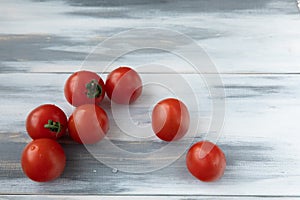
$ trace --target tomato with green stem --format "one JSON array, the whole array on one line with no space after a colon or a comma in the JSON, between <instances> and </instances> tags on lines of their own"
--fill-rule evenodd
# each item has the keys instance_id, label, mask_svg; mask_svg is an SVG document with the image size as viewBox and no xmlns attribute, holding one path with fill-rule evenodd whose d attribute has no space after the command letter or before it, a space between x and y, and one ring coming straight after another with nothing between
<instances>
[{"instance_id":1,"label":"tomato with green stem","mask_svg":"<svg viewBox=\"0 0 300 200\"><path fill-rule=\"evenodd\" d=\"M63 173L66 163L66 157L63 149L60 144L55 141L51 139L45 138L41 138L43 139L38 139L31 142L31 143L27 144L22 153L21 160L21 164L23 171L28 177L34 181L41 182L45 182L53 180L59 177Z\"/></svg>"},{"instance_id":2,"label":"tomato with green stem","mask_svg":"<svg viewBox=\"0 0 300 200\"><path fill-rule=\"evenodd\" d=\"M209 182L217 180L223 176L226 166L226 160L225 156L223 152L217 145L212 143L208 141L200 141L202 142L195 143L189 150L186 156L186 164L188 169L190 173L198 179L202 181Z\"/></svg>"},{"instance_id":3,"label":"tomato with green stem","mask_svg":"<svg viewBox=\"0 0 300 200\"><path fill-rule=\"evenodd\" d=\"M85 104L99 104L103 99L105 95L105 86L103 81L99 75L97 73L89 71L82 70L74 73L68 78L65 84L64 89L64 94L67 101L72 105L76 107Z\"/></svg>"},{"instance_id":4,"label":"tomato with green stem","mask_svg":"<svg viewBox=\"0 0 300 200\"><path fill-rule=\"evenodd\" d=\"M28 115L26 119L26 129L29 135L32 139L44 138L48 138L56 140L57 139L64 135L65 135L67 127L67 118L65 114L60 108L55 105L49 104L45 104L39 106L31 111Z\"/></svg>"}]
</instances>

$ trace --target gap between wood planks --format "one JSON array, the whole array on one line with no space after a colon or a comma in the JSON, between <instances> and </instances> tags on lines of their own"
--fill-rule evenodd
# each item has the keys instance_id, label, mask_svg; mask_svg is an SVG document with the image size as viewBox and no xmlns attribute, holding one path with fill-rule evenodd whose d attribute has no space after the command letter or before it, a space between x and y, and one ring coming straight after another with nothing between
<instances>
[{"instance_id":1,"label":"gap between wood planks","mask_svg":"<svg viewBox=\"0 0 300 200\"><path fill-rule=\"evenodd\" d=\"M300 196L295 196L291 195L287 196L275 195L187 195L189 194L183 195L143 195L139 194L135 195L128 195L124 194L120 195L78 195L65 195L67 194L61 195L46 195L48 194L40 195L25 195L22 194L18 195L0 195L0 199L6 199L4 200L15 199L21 199L25 200L29 199L32 200L39 199L42 197L45 199L60 199L62 198L66 200L78 200L83 198L88 200L103 199L101 200L112 199L116 199L114 198L126 200L139 199L141 198L149 200L154 200L159 199L163 200L168 199L174 200L173 199L187 200L196 199L211 199L209 200L218 199L263 199L287 199L291 200L296 199L300 199Z\"/></svg>"}]
</instances>

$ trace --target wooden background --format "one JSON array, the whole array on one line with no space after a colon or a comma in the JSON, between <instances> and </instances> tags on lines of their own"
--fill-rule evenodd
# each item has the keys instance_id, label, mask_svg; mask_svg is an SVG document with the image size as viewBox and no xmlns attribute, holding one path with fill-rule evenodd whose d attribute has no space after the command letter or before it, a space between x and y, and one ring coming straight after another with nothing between
<instances>
[{"instance_id":1,"label":"wooden background","mask_svg":"<svg viewBox=\"0 0 300 200\"><path fill-rule=\"evenodd\" d=\"M38 1L0 0L0 195L0 199L107 199L111 198L132 199L293 199L300 197L300 147L299 143L300 97L300 18L296 0L211 0L165 1L127 0L123 1L43 0ZM133 174L110 168L95 159L84 147L65 139L62 143L67 155L67 166L61 178L49 183L36 183L26 178L21 169L19 160L23 148L30 140L25 131L24 121L28 112L38 105L45 103L56 103L69 115L73 108L64 101L63 86L66 79L72 72L81 69L82 62L98 43L117 33L139 27L157 27L178 31L190 37L203 48L218 69L224 85L215 85L216 88L224 87L226 98L225 123L217 143L225 152L227 159L227 168L223 179L213 183L202 183L191 176L185 166L185 154L168 167L149 173ZM170 67L190 82L195 92L201 99L201 114L200 127L194 139L196 141L203 139L206 133L211 111L210 105L211 101L204 83L195 72L178 60L164 52L142 51L126 55L114 63L114 67L121 65L140 66L144 64L159 63ZM121 133L113 123L108 137L119 147L135 152L156 149L166 145L153 136L144 141L136 140ZM135 123L150 127L151 95L158 91L151 87L146 89L142 97L130 110ZM176 75L165 71L153 69L140 72L143 79L168 80L176 87L181 87L172 77ZM99 62L92 63L97 71L103 72L102 60L110 59L109 49L101 58ZM138 162L126 162L128 169L135 170ZM144 43L143 35L130 38L138 43ZM156 97L161 98L169 92L162 89ZM107 98L102 105L108 111L110 106ZM118 47L126 48L127 41L122 41ZM182 89L179 95L190 96ZM194 108L189 108L193 114L198 111ZM108 150L102 156L113 153ZM153 162L165 157L153 158ZM108 71L104 71L104 79Z\"/></svg>"}]
</instances>

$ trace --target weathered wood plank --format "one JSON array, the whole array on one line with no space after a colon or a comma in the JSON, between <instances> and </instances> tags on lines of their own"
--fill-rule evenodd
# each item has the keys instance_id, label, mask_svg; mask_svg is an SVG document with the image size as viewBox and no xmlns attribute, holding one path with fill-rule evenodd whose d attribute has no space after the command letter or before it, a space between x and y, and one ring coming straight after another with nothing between
<instances>
[{"instance_id":1,"label":"weathered wood plank","mask_svg":"<svg viewBox=\"0 0 300 200\"><path fill-rule=\"evenodd\" d=\"M226 96L226 115L224 127L218 143L227 156L228 167L224 176L220 181L213 183L203 183L193 178L188 172L185 166L184 154L172 164L167 167L157 171L139 174L125 173L117 169L113 169L99 162L96 158L106 159L132 171L138 168L142 160L128 160L121 157L115 149L107 149L105 144L102 152L97 152L97 155L91 155L85 147L75 144L67 139L61 141L67 155L67 167L61 178L49 183L35 183L26 178L22 173L19 161L22 149L30 140L25 131L24 122L27 113L36 106L42 103L55 103L59 105L69 114L73 110L65 101L63 95L63 84L69 74L0 74L0 102L1 117L0 146L0 194L84 194L103 195L107 194L140 195L250 195L273 196L300 195L299 187L300 165L298 138L299 129L297 120L300 116L299 96L299 75L266 75L262 76L246 75L222 75ZM119 148L132 152L142 152L152 151L162 148L165 144L154 137L150 137L145 139L130 137L117 130L117 125L113 124L107 137ZM205 86L198 75L186 74L181 76L190 82L195 92L201 96L201 126L194 140L198 141L204 138L210 114L210 99ZM170 95L164 88L154 87L145 87L143 97L131 109L132 116L144 126L150 126L149 116L150 106L156 101L150 96L157 93L160 97ZM173 84L179 88L179 96L192 95L179 87L174 78L175 74L142 74L143 80L162 80L167 77ZM148 161L149 166L157 164L169 159L177 159L166 152L159 157L153 158ZM190 141L185 138L178 144L188 146ZM110 105L107 100L102 106L109 112ZM127 117L120 114L119 119ZM191 107L191 113L197 110ZM217 85L213 87L222 87Z\"/></svg>"},{"instance_id":2,"label":"weathered wood plank","mask_svg":"<svg viewBox=\"0 0 300 200\"><path fill-rule=\"evenodd\" d=\"M38 199L42 196L30 196L35 194L46 195L41 198L58 199L100 198L97 196L63 196L67 195L99 195L105 199L109 198L136 199L155 199L159 196L163 199L241 199L265 198L275 199L299 197L300 155L298 120L300 116L300 106L299 75L290 73L299 73L299 15L295 1L274 0L228 1L185 1L154 1L150 4L130 0L122 1L126 6L117 1L85 1L75 0L38 2L34 1L19 2L14 1L1 1L0 12L0 137L0 194L7 194L0 199ZM125 31L133 27L158 26L181 32L195 40L207 53L222 73L255 74L253 75L221 75L225 84L226 100L226 116L223 130L218 142L227 157L228 166L224 178L215 183L202 183L194 179L187 171L185 165L184 154L180 157L167 151L156 157L129 159L120 157L119 152L102 142L103 150L92 155L85 147L78 145L67 139L61 141L67 155L67 167L61 178L50 183L35 183L26 178L22 173L19 161L22 149L30 140L25 131L24 120L28 112L37 105L44 103L55 103L61 106L69 115L73 109L65 101L63 95L63 84L69 72L78 70L87 54L91 52L96 44L121 31ZM173 94L166 89L175 87L177 93L188 105L192 105L191 92L177 82L175 77L178 71L190 84L199 98L199 111L194 106L189 106L193 120L199 114L199 129L195 136L195 141L204 139L209 125L212 110L211 101L205 83L185 61L169 53L158 50L142 50L127 54L115 61L112 66L129 65L137 67L154 63L167 66L176 71L171 75L169 70L147 67L139 68L144 80L156 82L160 80L170 80L168 87L149 86L145 88L142 98L129 108L134 126L144 131L131 133L132 127L128 125L128 117L124 112L114 117L130 135L124 134L117 126L116 122L112 121L108 138L115 146L133 153L147 153L163 148L166 144L154 137L151 131L149 114L151 107L159 99ZM130 36L112 44L100 54L96 54L96 59L85 64L86 68L106 73L111 70L103 68L113 57L112 52L117 49L124 49L133 44L149 44L153 42L144 40L147 34ZM172 159L178 159L166 168L149 173L132 174L120 171L121 168L132 171L157 165ZM112 169L96 159L119 163L119 168ZM191 135L178 142L179 146L188 147L191 143ZM112 117L110 102L106 99L102 105ZM174 48L186 44L183 40L175 39ZM281 73L281 75L260 75L256 73ZM223 88L223 85L214 85L215 88ZM199 52L192 48L188 48L192 52ZM211 73L210 69L202 72ZM19 194L14 197L8 194ZM162 39L162 47L166 45ZM15 72L27 72L19 74Z\"/></svg>"},{"instance_id":3,"label":"weathered wood plank","mask_svg":"<svg viewBox=\"0 0 300 200\"><path fill-rule=\"evenodd\" d=\"M218 143L227 156L228 167L224 176L220 181L213 183L202 183L196 180L186 171L184 155L171 165L155 172L143 174L132 174L114 170L104 165L94 158L83 146L67 143L63 145L67 155L67 166L64 173L61 178L49 183L35 183L26 178L22 173L19 162L19 157L22 149L26 143L1 143L1 148L8 151L1 151L1 194L87 194L92 195L99 194L103 195L107 194L154 195L183 195L185 194L194 195L277 195L281 196L288 195L299 195L298 184L299 170L297 170L298 162L298 156L286 153L289 150L293 150L293 147L276 147L279 145L288 145L281 142L261 140L256 142L251 138L244 138L238 141L238 138L231 137L229 138L223 138ZM148 147L144 144L135 142L115 142L121 147L125 146L131 151ZM137 163L133 161L127 163L120 161L128 167L135 168ZM110 152L106 151L100 156L106 156ZM116 159L118 155L110 159ZM202 138L196 138L197 141ZM163 155L160 159L164 159Z\"/></svg>"},{"instance_id":4,"label":"weathered wood plank","mask_svg":"<svg viewBox=\"0 0 300 200\"><path fill-rule=\"evenodd\" d=\"M226 96L226 117L231 120L227 121L224 128L227 133L239 135L242 129L245 136L260 136L258 129L269 136L281 138L282 129L289 129L289 134L297 136L298 132L296 120L298 116L299 103L297 99L300 95L298 88L299 80L299 75L263 75L259 76L251 75L222 75ZM0 94L3 98L0 99L0 106L2 114L0 122L2 132L17 132L24 131L24 120L28 112L38 105L44 103L54 103L58 105L69 115L71 114L73 107L68 104L64 98L63 89L64 84L69 74L0 74ZM190 84L193 91L199 99L199 108L203 122L199 132L204 132L207 128L207 121L211 113L211 100L207 88L203 79L197 75L191 75L187 74L181 75L159 74L142 74L142 80L149 83L144 87L144 91L142 96L137 103L130 107L132 114L132 118L137 121L136 125L149 125L150 121L149 115L151 112L151 107L160 100L169 96L175 96L168 90L174 88L177 96L190 106L192 92L185 87L178 85L178 76L184 78L180 80ZM107 98L101 105L107 110L109 116L111 105ZM197 107L190 107L191 114L197 114ZM127 116L119 113L119 115L114 117L121 120ZM271 128L275 121L278 127ZM160 83L169 85L158 85ZM217 85L213 87L224 87ZM151 80L155 84L150 84ZM248 127L244 131L243 127ZM172 88L165 88L169 86ZM278 126L282 124L283 127Z\"/></svg>"},{"instance_id":5,"label":"weathered wood plank","mask_svg":"<svg viewBox=\"0 0 300 200\"><path fill-rule=\"evenodd\" d=\"M57 199L62 200L60 199L69 200L79 200L83 199L90 200L100 200L98 199L105 200L111 199L132 200L138 199L153 200L157 200L155 199L162 200L194 200L203 199L208 200L212 200L225 199L223 200L232 199L241 199L245 200L262 199L269 199L274 200L283 199L296 200L300 198L298 197L273 197L255 196L251 197L239 196L224 196L191 196L112 196L95 196L97 195L87 196L80 195L78 196L74 196L68 195L70 196L52 195L45 195L41 196L35 195L7 195L3 196L0 196L0 199L3 200L19 199L30 200L40 199L42 198L46 200L55 200Z\"/></svg>"},{"instance_id":6,"label":"weathered wood plank","mask_svg":"<svg viewBox=\"0 0 300 200\"><path fill-rule=\"evenodd\" d=\"M119 32L141 27L160 27L181 32L191 38L205 50L221 73L273 73L299 73L299 32L300 23L297 5L295 0L249 0L245 1L229 0L225 3L219 0L215 1L200 1L190 0L183 3L179 1L156 1L151 3L132 1L113 3L109 1L103 1L99 3L92 1L71 1L67 0L54 2L50 0L41 2L29 1L21 3L16 1L1 1L0 15L0 72L13 72L17 71L28 72L70 72L78 70L86 56L92 51L97 44ZM158 50L145 51L141 50L127 54L115 61L114 66L123 65L138 66L155 62L172 68L182 73L194 73L193 69L185 62L174 55ZM101 72L109 60L113 60L112 51L120 49L124 50L135 44L146 44L147 38L152 33L145 33L141 35L131 35L116 43L110 44L108 48L103 50L101 55L97 55L97 61L88 63L90 67L96 67ZM173 46L176 48L181 45L183 41L175 38L176 42ZM198 52L195 48L189 48L190 52ZM148 69L142 69L146 72L154 72ZM158 42L164 47L163 41Z\"/></svg>"}]
</instances>

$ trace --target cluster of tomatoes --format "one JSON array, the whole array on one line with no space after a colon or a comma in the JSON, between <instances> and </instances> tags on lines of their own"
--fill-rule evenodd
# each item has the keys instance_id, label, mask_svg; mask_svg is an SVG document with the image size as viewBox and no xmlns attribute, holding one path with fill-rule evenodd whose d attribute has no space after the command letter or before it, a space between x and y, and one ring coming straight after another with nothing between
<instances>
[{"instance_id":1,"label":"cluster of tomatoes","mask_svg":"<svg viewBox=\"0 0 300 200\"><path fill-rule=\"evenodd\" d=\"M130 104L136 101L142 93L142 81L138 73L134 70L128 67L119 67L111 72L108 76L105 83L97 73L89 71L79 71L72 74L67 80L64 87L64 92L66 100L76 108L68 119L66 115L58 106L50 104L44 104L32 110L27 117L26 122L26 130L33 141L26 145L21 156L21 163L24 173L31 179L35 181L42 182L50 181L60 176L64 170L66 163L66 157L63 149L57 140L64 135L69 135L75 142L88 145L97 143L105 136L109 129L109 119L105 111L100 105L106 93L110 100L118 104ZM168 98L162 100L155 105L152 112L152 128L157 137L164 141L171 142L181 139L187 133L190 123L190 116L187 106L180 100L173 98ZM194 176L203 181L213 181L219 179L223 174L226 166L226 162L224 154L218 146L208 141L201 141L191 146L186 157L186 164L188 169Z\"/></svg>"}]
</instances>

